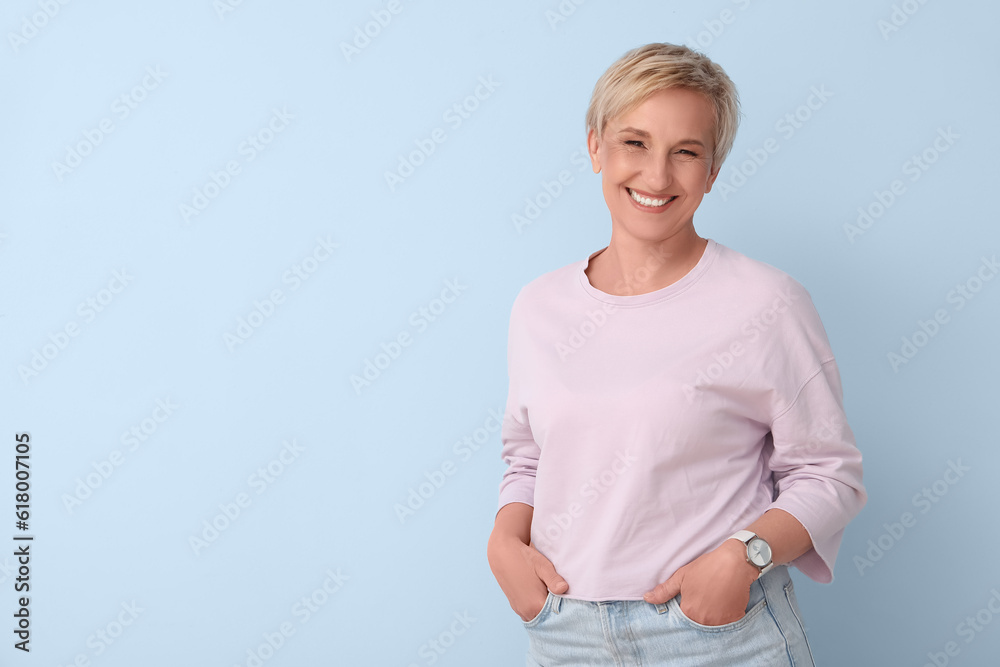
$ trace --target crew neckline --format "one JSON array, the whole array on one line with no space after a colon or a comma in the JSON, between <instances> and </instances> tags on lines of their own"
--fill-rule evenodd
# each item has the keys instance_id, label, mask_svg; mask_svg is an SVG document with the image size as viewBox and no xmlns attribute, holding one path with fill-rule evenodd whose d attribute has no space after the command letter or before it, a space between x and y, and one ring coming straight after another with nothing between
<instances>
[{"instance_id":1,"label":"crew neckline","mask_svg":"<svg viewBox=\"0 0 1000 667\"><path fill-rule=\"evenodd\" d=\"M585 272L591 260L598 254L606 250L608 246L591 253L586 259L579 262L577 268L577 272L581 286L587 294L598 301L624 307L643 306L674 297L692 287L709 267L717 255L719 245L711 238L707 238L707 244L699 260L693 268L680 279L669 285L654 291L636 295L612 295L598 289L591 284Z\"/></svg>"}]
</instances>

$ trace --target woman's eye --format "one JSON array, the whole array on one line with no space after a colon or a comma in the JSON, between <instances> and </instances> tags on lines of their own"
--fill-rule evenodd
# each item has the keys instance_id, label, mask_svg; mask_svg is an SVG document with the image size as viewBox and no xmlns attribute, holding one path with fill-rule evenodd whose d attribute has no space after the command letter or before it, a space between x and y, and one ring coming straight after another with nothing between
<instances>
[{"instance_id":1,"label":"woman's eye","mask_svg":"<svg viewBox=\"0 0 1000 667\"><path fill-rule=\"evenodd\" d=\"M680 154L692 157L697 157L696 153L690 150L686 149L680 149L682 150L678 151Z\"/></svg>"},{"instance_id":2,"label":"woman's eye","mask_svg":"<svg viewBox=\"0 0 1000 667\"><path fill-rule=\"evenodd\" d=\"M636 140L629 140L625 142L628 145L636 146L638 147L642 147L643 145L642 141Z\"/></svg>"}]
</instances>

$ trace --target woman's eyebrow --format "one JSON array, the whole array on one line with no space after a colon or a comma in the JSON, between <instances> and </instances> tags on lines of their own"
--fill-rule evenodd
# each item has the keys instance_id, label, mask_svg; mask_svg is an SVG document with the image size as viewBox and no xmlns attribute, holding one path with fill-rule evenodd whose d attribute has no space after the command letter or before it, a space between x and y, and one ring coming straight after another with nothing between
<instances>
[{"instance_id":1,"label":"woman's eyebrow","mask_svg":"<svg viewBox=\"0 0 1000 667\"><path fill-rule=\"evenodd\" d=\"M632 127L627 127L619 130L616 134L633 134L645 138L649 138L651 137L650 133L640 129ZM687 138L676 143L681 144L693 144L705 148L705 144L700 140L693 138Z\"/></svg>"},{"instance_id":2,"label":"woman's eyebrow","mask_svg":"<svg viewBox=\"0 0 1000 667\"><path fill-rule=\"evenodd\" d=\"M618 131L618 134L631 133L642 137L649 138L651 134L643 130L631 127L626 127Z\"/></svg>"}]
</instances>

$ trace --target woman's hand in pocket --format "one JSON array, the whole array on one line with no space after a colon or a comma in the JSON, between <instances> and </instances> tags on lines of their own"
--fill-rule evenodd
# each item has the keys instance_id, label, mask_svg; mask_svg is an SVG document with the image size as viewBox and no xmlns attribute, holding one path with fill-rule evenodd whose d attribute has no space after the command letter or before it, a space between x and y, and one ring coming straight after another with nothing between
<instances>
[{"instance_id":1,"label":"woman's hand in pocket","mask_svg":"<svg viewBox=\"0 0 1000 667\"><path fill-rule=\"evenodd\" d=\"M745 615L751 585L758 575L758 570L745 559L746 550L743 544L735 540L727 540L720 547L703 555L679 569L665 581L643 596L646 601L652 603L664 603L680 593L682 605L681 611L691 620L702 625L711 626L723 625L737 621Z\"/></svg>"},{"instance_id":2,"label":"woman's hand in pocket","mask_svg":"<svg viewBox=\"0 0 1000 667\"><path fill-rule=\"evenodd\" d=\"M513 609L524 622L529 621L538 615L544 605L550 591L555 594L565 593L568 589L568 584L556 571L552 563L533 546L524 543L515 537L491 536L488 551L489 562L495 577Z\"/></svg>"}]
</instances>

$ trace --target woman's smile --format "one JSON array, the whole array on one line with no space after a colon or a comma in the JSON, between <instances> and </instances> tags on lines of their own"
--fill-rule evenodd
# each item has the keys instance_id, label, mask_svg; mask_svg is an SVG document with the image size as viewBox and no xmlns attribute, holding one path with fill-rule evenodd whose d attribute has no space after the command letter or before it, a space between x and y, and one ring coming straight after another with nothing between
<instances>
[{"instance_id":1,"label":"woman's smile","mask_svg":"<svg viewBox=\"0 0 1000 667\"><path fill-rule=\"evenodd\" d=\"M670 203L676 199L678 195L664 195L657 197L645 192L626 187L626 190L638 209L647 212L657 213L667 209Z\"/></svg>"}]
</instances>

